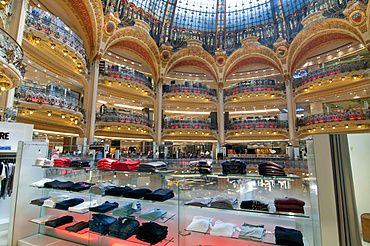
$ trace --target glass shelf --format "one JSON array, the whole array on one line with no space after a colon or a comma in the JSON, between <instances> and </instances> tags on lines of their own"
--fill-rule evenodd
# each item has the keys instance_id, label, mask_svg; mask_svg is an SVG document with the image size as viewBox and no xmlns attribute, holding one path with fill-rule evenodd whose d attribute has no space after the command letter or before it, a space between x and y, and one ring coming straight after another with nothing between
<instances>
[{"instance_id":1,"label":"glass shelf","mask_svg":"<svg viewBox=\"0 0 370 246\"><path fill-rule=\"evenodd\" d=\"M45 169L60 169L67 170L65 169L70 170L82 170L89 171L93 168L91 167L61 167L49 166L33 165L31 166L35 167L39 167Z\"/></svg>"},{"instance_id":2,"label":"glass shelf","mask_svg":"<svg viewBox=\"0 0 370 246\"><path fill-rule=\"evenodd\" d=\"M211 209L216 209L233 211L244 212L262 214L266 214L280 216L292 217L299 218L310 218L308 215L295 213L285 212L273 212L257 210L239 209L229 209L225 208L209 207L201 206L191 205L183 204L186 206L196 207L200 208Z\"/></svg>"},{"instance_id":3,"label":"glass shelf","mask_svg":"<svg viewBox=\"0 0 370 246\"><path fill-rule=\"evenodd\" d=\"M102 171L106 172L110 172L125 173L129 174L129 173L146 174L171 174L175 172L177 171L175 170L168 170L160 171L150 172L146 172L140 171L140 172L136 170L134 171L126 171L110 169L104 169L92 168L92 170Z\"/></svg>"},{"instance_id":4,"label":"glass shelf","mask_svg":"<svg viewBox=\"0 0 370 246\"><path fill-rule=\"evenodd\" d=\"M40 187L32 186L30 185L29 187L40 189L55 191L59 191L71 193L77 193L87 195L88 195L92 193L88 193L88 190L78 191L73 191L62 189L58 189L50 188Z\"/></svg>"},{"instance_id":5,"label":"glass shelf","mask_svg":"<svg viewBox=\"0 0 370 246\"><path fill-rule=\"evenodd\" d=\"M181 174L175 174L171 176L175 177L179 177L183 178L190 177L201 177L220 178L231 178L248 179L267 180L276 180L287 181L291 181L295 179L301 179L300 177L296 175L278 176L266 176L254 174L238 175L237 174L227 175L219 173L209 174L197 174L187 173L183 173Z\"/></svg>"},{"instance_id":6,"label":"glass shelf","mask_svg":"<svg viewBox=\"0 0 370 246\"><path fill-rule=\"evenodd\" d=\"M50 226L48 226L44 223L38 223L31 220L29 220L29 222L35 224L44 226L51 229L57 229L72 233L75 233L80 235L88 233L88 228L82 230L78 232L73 232L65 230L65 228L69 226L72 226L77 223L76 222L72 222L55 228Z\"/></svg>"}]
</instances>

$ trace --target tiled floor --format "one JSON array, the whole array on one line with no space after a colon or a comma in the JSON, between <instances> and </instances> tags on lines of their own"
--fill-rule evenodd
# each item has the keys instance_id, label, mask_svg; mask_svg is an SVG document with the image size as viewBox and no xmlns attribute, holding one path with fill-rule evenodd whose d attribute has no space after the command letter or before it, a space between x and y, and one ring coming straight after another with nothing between
<instances>
[{"instance_id":1,"label":"tiled floor","mask_svg":"<svg viewBox=\"0 0 370 246\"><path fill-rule=\"evenodd\" d=\"M6 231L0 231L0 246L6 246L7 244L7 242L8 230L4 230Z\"/></svg>"}]
</instances>

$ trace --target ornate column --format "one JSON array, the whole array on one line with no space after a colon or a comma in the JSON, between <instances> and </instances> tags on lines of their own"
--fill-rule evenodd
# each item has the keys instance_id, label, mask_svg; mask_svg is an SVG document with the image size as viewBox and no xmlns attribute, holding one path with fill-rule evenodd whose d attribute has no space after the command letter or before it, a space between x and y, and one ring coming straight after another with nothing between
<instances>
[{"instance_id":1,"label":"ornate column","mask_svg":"<svg viewBox=\"0 0 370 246\"><path fill-rule=\"evenodd\" d=\"M163 78L160 78L156 86L156 98L154 110L155 126L155 141L158 147L161 143L162 137L162 111L163 91Z\"/></svg>"},{"instance_id":2,"label":"ornate column","mask_svg":"<svg viewBox=\"0 0 370 246\"><path fill-rule=\"evenodd\" d=\"M217 109L218 125L218 143L221 145L225 143L225 133L224 110L224 94L223 83L218 83L218 88L217 92L218 96L218 105Z\"/></svg>"},{"instance_id":3,"label":"ornate column","mask_svg":"<svg viewBox=\"0 0 370 246\"><path fill-rule=\"evenodd\" d=\"M8 20L5 27L6 31L15 39L20 46L22 45L23 35L25 24L26 17L27 13L26 12L29 4L29 0L13 0L11 4L10 12L12 14ZM14 97L15 89L10 89L10 90L6 92L6 99L5 106L11 108L13 107L14 101Z\"/></svg>"},{"instance_id":4,"label":"ornate column","mask_svg":"<svg viewBox=\"0 0 370 246\"><path fill-rule=\"evenodd\" d=\"M288 114L289 134L289 140L293 141L295 139L296 123L296 105L294 101L293 92L293 88L292 81L288 78L285 79L286 91L286 95Z\"/></svg>"},{"instance_id":5,"label":"ornate column","mask_svg":"<svg viewBox=\"0 0 370 246\"><path fill-rule=\"evenodd\" d=\"M90 65L90 71L89 86L87 91L87 94L85 94L85 100L87 100L86 117L87 122L86 127L86 131L87 143L89 144L93 143L94 139L95 127L96 115L97 95L98 87L99 69L99 65L101 56L96 56Z\"/></svg>"}]
</instances>

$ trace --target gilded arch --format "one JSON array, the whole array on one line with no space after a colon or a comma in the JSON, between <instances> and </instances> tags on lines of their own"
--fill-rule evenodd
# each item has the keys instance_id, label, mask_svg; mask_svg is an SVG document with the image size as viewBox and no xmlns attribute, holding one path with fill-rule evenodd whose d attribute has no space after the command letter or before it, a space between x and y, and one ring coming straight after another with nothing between
<instances>
[{"instance_id":1,"label":"gilded arch","mask_svg":"<svg viewBox=\"0 0 370 246\"><path fill-rule=\"evenodd\" d=\"M363 38L361 34L358 29L352 26L348 21L339 19L329 18L331 19L319 19L311 22L307 24L304 28L295 38L291 44L289 48L287 60L288 64L289 73L291 77L295 70L309 55L316 51L321 49L325 46L327 46L334 42L337 42L341 40L345 41L345 40L358 42L364 44Z\"/></svg>"}]
</instances>

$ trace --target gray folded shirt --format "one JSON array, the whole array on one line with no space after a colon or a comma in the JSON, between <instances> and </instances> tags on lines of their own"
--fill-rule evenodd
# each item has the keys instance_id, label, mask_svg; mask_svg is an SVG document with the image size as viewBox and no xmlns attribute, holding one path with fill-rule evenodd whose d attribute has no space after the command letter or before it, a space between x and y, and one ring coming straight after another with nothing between
<instances>
[{"instance_id":1,"label":"gray folded shirt","mask_svg":"<svg viewBox=\"0 0 370 246\"><path fill-rule=\"evenodd\" d=\"M138 202L129 202L126 203L122 206L117 208L112 211L112 215L115 216L126 217L136 212L141 210L141 206L140 202L136 201ZM133 204L135 203L135 205Z\"/></svg>"},{"instance_id":2,"label":"gray folded shirt","mask_svg":"<svg viewBox=\"0 0 370 246\"><path fill-rule=\"evenodd\" d=\"M107 183L100 183L95 185L90 188L89 193L100 194L100 195L104 195L106 190L110 188L116 187L114 185Z\"/></svg>"},{"instance_id":3,"label":"gray folded shirt","mask_svg":"<svg viewBox=\"0 0 370 246\"><path fill-rule=\"evenodd\" d=\"M151 209L149 210L145 213L140 215L139 218L140 219L150 221L154 221L167 213L168 212L161 209L157 208L155 209Z\"/></svg>"},{"instance_id":4,"label":"gray folded shirt","mask_svg":"<svg viewBox=\"0 0 370 246\"><path fill-rule=\"evenodd\" d=\"M195 198L190 201L186 203L186 205L203 206L207 206L211 203L212 199L213 198L205 198L197 197Z\"/></svg>"},{"instance_id":5,"label":"gray folded shirt","mask_svg":"<svg viewBox=\"0 0 370 246\"><path fill-rule=\"evenodd\" d=\"M266 230L264 229L264 225L253 225L246 223L244 223L239 234L239 237L240 239L249 240L261 242L264 242L264 239L266 234Z\"/></svg>"},{"instance_id":6,"label":"gray folded shirt","mask_svg":"<svg viewBox=\"0 0 370 246\"><path fill-rule=\"evenodd\" d=\"M237 197L229 197L217 196L212 200L211 205L211 207L221 208L234 209L237 204L238 200Z\"/></svg>"}]
</instances>

